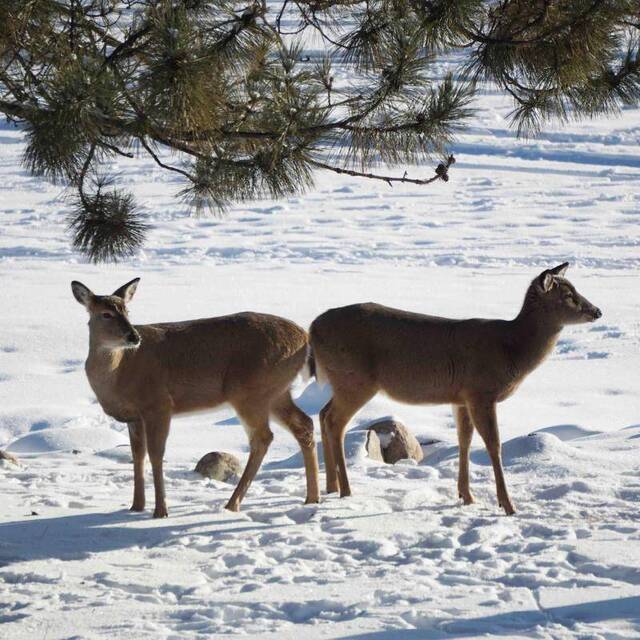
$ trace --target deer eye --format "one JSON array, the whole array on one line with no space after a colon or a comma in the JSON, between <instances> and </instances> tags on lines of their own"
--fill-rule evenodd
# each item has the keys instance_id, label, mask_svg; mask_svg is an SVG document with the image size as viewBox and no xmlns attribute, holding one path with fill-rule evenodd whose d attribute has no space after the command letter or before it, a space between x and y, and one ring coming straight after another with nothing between
<instances>
[{"instance_id":1,"label":"deer eye","mask_svg":"<svg viewBox=\"0 0 640 640\"><path fill-rule=\"evenodd\" d=\"M114 314L110 312L103 312L102 315L103 318L109 320L114 318Z\"/></svg>"}]
</instances>

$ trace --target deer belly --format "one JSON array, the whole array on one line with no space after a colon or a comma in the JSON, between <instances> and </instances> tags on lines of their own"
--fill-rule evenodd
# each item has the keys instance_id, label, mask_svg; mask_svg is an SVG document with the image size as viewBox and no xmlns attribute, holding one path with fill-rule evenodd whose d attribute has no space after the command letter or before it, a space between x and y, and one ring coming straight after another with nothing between
<instances>
[{"instance_id":1,"label":"deer belly","mask_svg":"<svg viewBox=\"0 0 640 640\"><path fill-rule=\"evenodd\" d=\"M216 402L186 403L181 403L174 406L174 414L183 417L197 415L204 413L210 412L214 409L220 409L225 407L223 406L228 404L221 400Z\"/></svg>"},{"instance_id":2,"label":"deer belly","mask_svg":"<svg viewBox=\"0 0 640 640\"><path fill-rule=\"evenodd\" d=\"M381 390L394 400L410 404L441 404L454 402L458 400L459 389L455 388L450 381L450 376L435 369L419 372L408 369L394 372L386 371L379 371L379 380Z\"/></svg>"},{"instance_id":3,"label":"deer belly","mask_svg":"<svg viewBox=\"0 0 640 640\"><path fill-rule=\"evenodd\" d=\"M227 400L223 394L217 389L209 385L200 387L195 386L191 387L175 389L172 394L174 413L182 415L189 414L195 414L208 411L222 404Z\"/></svg>"}]
</instances>

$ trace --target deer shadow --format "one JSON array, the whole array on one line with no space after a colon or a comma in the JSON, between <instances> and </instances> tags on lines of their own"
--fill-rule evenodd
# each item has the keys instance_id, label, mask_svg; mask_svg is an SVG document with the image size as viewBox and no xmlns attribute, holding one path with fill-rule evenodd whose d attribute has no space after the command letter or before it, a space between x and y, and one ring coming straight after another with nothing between
<instances>
[{"instance_id":1,"label":"deer shadow","mask_svg":"<svg viewBox=\"0 0 640 640\"><path fill-rule=\"evenodd\" d=\"M147 548L170 544L172 540L189 533L192 529L215 524L219 526L221 521L204 522L200 520L184 523L177 519L157 521L151 519L150 512L136 513L125 510L104 513L96 512L49 517L34 516L14 521L0 523L0 568L5 568L15 563L36 560L58 559L63 560L82 560L95 554L135 547ZM230 515L233 519L224 521L225 525L235 522L247 524L245 520ZM138 522L138 526L130 526Z\"/></svg>"}]
</instances>

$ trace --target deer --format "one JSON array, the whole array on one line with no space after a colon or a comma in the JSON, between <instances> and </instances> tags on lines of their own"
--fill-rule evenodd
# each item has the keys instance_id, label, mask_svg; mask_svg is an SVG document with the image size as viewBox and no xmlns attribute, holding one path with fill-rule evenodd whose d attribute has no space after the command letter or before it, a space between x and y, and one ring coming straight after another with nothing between
<instances>
[{"instance_id":1,"label":"deer","mask_svg":"<svg viewBox=\"0 0 640 640\"><path fill-rule=\"evenodd\" d=\"M316 378L331 385L332 397L320 411L321 433L325 462L327 494L339 491L340 497L351 496L344 454L344 439L347 423L380 390L397 401L413 404L452 404L459 447L458 494L465 506L475 502L469 484L469 452L475 427L483 440L493 468L499 505L508 516L516 513L504 479L496 405L512 395L524 379L552 352L563 326L596 321L603 313L579 293L564 276L569 264L565 262L540 274L531 282L518 315L512 320L484 319L451 319L408 312L371 303L362 303L328 310L314 320L310 328L311 356Z\"/></svg>"},{"instance_id":2,"label":"deer","mask_svg":"<svg viewBox=\"0 0 640 640\"><path fill-rule=\"evenodd\" d=\"M251 312L178 322L141 325L131 325L127 308L138 286L138 277L118 288L110 295L96 295L81 282L73 281L71 285L73 296L89 312L89 349L85 370L90 385L105 413L117 421L127 424L133 461L134 489L131 511L145 511L144 463L147 452L151 463L155 493L154 519L168 516L163 473L163 460L172 416L208 410L226 403L234 409L246 431L250 447L248 460L236 488L226 505L227 510L237 511L266 454L273 437L269 422L272 417L292 433L302 451L306 477L306 504L319 502L318 469L312 421L292 400L290 389L292 382L305 365L308 348L308 334L292 321L272 315Z\"/></svg>"}]
</instances>

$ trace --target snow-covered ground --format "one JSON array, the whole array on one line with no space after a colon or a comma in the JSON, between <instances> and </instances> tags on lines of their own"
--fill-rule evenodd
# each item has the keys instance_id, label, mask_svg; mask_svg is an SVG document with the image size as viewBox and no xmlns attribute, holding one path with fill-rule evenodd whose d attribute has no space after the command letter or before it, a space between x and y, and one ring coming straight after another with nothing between
<instances>
[{"instance_id":1,"label":"snow-covered ground","mask_svg":"<svg viewBox=\"0 0 640 640\"><path fill-rule=\"evenodd\" d=\"M487 91L472 126L459 140L450 182L423 187L402 187L319 174L317 189L301 197L236 207L224 219L187 217L173 197L181 185L143 159L119 163L120 181L131 186L155 223L145 252L118 266L90 266L69 249L63 192L27 175L20 167L21 135L9 126L0 127L0 303L0 447L16 453L22 464L0 463L0 637L5 638L189 638L239 634L278 638L453 638L491 635L512 638L636 638L640 636L640 154L640 110L626 110L619 119L594 121L551 130L534 141L517 141L507 125L508 102ZM507 479L518 513L509 519L497 508L490 465L478 441L472 455L472 485L478 504L463 508L456 497L457 451L450 407L407 407L378 396L356 418L348 440L353 498L325 497L320 505L304 506L303 468L294 440L279 427L269 455L238 515L221 509L233 487L199 478L192 471L196 461L211 449L247 456L246 434L227 410L174 420L166 458L169 520L127 512L133 488L126 432L100 412L82 371L87 348L86 314L71 296L69 281L77 278L102 294L139 275L142 279L130 311L135 323L194 318L251 309L281 314L305 326L327 307L368 300L438 315L514 317L528 283L541 269L570 260L569 279L605 313L598 323L566 329L554 353L499 410ZM390 413L404 421L425 444L422 464L386 466L365 459L361 425ZM316 421L328 391L298 382L297 401ZM410 176L433 171L409 167Z\"/></svg>"}]
</instances>

